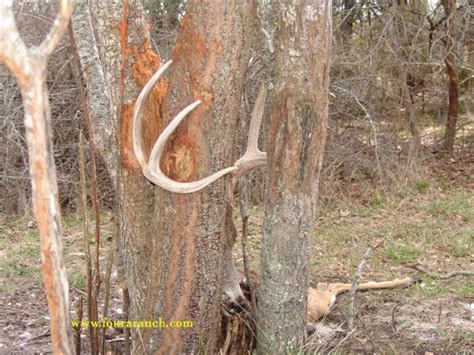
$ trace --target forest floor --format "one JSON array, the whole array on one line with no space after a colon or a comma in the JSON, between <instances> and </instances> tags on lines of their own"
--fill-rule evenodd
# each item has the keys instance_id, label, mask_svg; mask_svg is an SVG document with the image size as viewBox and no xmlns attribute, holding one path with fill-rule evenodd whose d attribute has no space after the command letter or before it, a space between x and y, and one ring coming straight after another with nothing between
<instances>
[{"instance_id":1,"label":"forest floor","mask_svg":"<svg viewBox=\"0 0 474 355\"><path fill-rule=\"evenodd\" d=\"M414 180L398 192L371 191L361 198L328 203L321 206L314 237L314 252L312 262L312 280L314 285L318 282L350 282L366 248L377 240L384 239L383 244L371 253L360 280L382 281L419 273L409 267L416 264L433 273L442 274L458 270L474 270L474 165L462 166L458 165L442 172L434 171L426 177ZM383 354L430 353L438 354L471 353L474 349L474 277L455 277L444 280L424 274L416 285L401 288L357 293L355 300L355 329L348 337L346 331L347 295L339 296L334 308L322 322L325 328L325 336L315 335L307 344L308 350L324 353L379 353ZM0 353L48 353L50 348L47 305L42 286L38 232L33 222L28 218L0 216L0 314ZM75 215L63 218L65 260L69 276L72 303L76 304L86 287L85 267L83 247L82 219ZM262 208L252 209L250 221L249 252L250 260L258 260L262 225ZM111 230L111 216L105 213L102 217L102 236L106 242L101 248L101 258L104 269L109 249ZM118 319L122 313L119 284L114 276L110 319ZM237 264L242 267L242 258L237 251Z\"/></svg>"},{"instance_id":2,"label":"forest floor","mask_svg":"<svg viewBox=\"0 0 474 355\"><path fill-rule=\"evenodd\" d=\"M433 274L444 275L450 272L462 270L474 271L474 167L473 163L457 165L453 162L429 173L427 177L416 179L397 192L372 191L356 200L342 200L321 206L313 242L312 273L312 287L318 282L337 283L341 282L352 283L357 268L367 247L383 239L382 244L370 254L360 281L383 281L410 276L419 276L421 281L411 286L393 289L358 292L355 298L355 331L347 337L347 306L350 298L345 294L338 296L336 303L329 315L322 322L324 335L316 335L308 340L307 349L321 353L416 354L474 354L474 276L461 276L444 279L421 273L410 267L417 265ZM250 251L249 260L259 260L259 255L263 215L261 209L255 209L251 212L248 243ZM236 261L243 266L241 252ZM250 268L259 268L254 262Z\"/></svg>"}]
</instances>

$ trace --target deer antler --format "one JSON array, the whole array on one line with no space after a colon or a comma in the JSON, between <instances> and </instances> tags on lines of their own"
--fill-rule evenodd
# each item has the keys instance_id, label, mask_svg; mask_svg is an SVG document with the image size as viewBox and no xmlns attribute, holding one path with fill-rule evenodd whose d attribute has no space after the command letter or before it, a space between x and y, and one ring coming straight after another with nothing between
<instances>
[{"instance_id":1,"label":"deer antler","mask_svg":"<svg viewBox=\"0 0 474 355\"><path fill-rule=\"evenodd\" d=\"M246 171L258 166L264 165L266 161L266 153L262 152L258 149L258 139L261 121L263 116L264 106L266 95L266 87L262 83L254 108L250 124L247 148L243 156L235 162L234 166L223 169L205 178L192 182L179 182L171 179L162 172L160 166L160 161L168 139L177 127L191 111L195 109L202 101L198 100L186 107L173 118L169 124L160 135L152 149L148 162L146 162L144 153L142 147L142 140L141 136L142 126L142 107L159 78L170 65L173 62L170 60L160 67L143 89L136 101L133 116L133 149L145 177L151 182L159 186L168 191L176 193L191 193L199 191L217 180L223 176L230 173L234 173L238 176L242 174Z\"/></svg>"}]
</instances>

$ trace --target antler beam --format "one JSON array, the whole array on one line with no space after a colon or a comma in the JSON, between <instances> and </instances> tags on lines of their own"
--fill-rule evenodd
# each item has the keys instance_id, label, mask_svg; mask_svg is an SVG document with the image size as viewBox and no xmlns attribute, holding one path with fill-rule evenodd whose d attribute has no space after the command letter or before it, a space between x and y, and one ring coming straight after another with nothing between
<instances>
[{"instance_id":1,"label":"antler beam","mask_svg":"<svg viewBox=\"0 0 474 355\"><path fill-rule=\"evenodd\" d=\"M142 111L144 104L157 81L172 62L171 60L160 67L143 89L136 101L133 117L133 149L145 177L151 182L159 186L168 191L176 193L191 193L199 191L203 189L225 175L232 173L238 176L255 167L265 165L266 161L266 152L261 152L258 148L258 139L261 122L263 116L265 99L267 90L264 84L262 84L254 107L250 124L249 133L246 151L242 157L236 161L232 167L228 167L202 179L192 182L179 182L171 179L164 174L160 167L161 158L168 140L179 124L185 119L187 115L197 107L202 101L198 100L186 107L173 118L169 124L160 135L152 149L150 156L147 163L142 147Z\"/></svg>"}]
</instances>

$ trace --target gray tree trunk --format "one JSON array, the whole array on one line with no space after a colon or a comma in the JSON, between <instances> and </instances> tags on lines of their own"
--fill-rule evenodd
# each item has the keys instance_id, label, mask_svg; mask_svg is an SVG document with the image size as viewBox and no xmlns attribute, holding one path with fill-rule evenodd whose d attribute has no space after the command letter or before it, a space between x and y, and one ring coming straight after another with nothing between
<instances>
[{"instance_id":1,"label":"gray tree trunk","mask_svg":"<svg viewBox=\"0 0 474 355\"><path fill-rule=\"evenodd\" d=\"M279 354L296 351L303 342L306 324L307 291L310 259L319 181L325 140L328 111L329 62L331 43L331 1L286 1L278 2L279 10L276 53L276 86L273 95L274 104L267 138L268 170L268 189L265 204L265 218L262 245L261 286L259 294L258 325L259 353Z\"/></svg>"},{"instance_id":2,"label":"gray tree trunk","mask_svg":"<svg viewBox=\"0 0 474 355\"><path fill-rule=\"evenodd\" d=\"M124 7L123 2L95 2L88 3L79 3L73 15L72 23L83 75L86 83L94 137L98 151L106 163L110 177L114 183L117 204L116 221L118 225L117 262L120 276L125 279L132 300L130 315L132 319L139 319L147 283L150 254L151 221L153 220L153 209L154 187L143 177L140 167L133 154L131 136L131 122L134 102L144 84L151 77L161 64L160 58L151 50L149 37L145 27L144 11L138 2L131 2L128 8L126 34L126 38L121 38L121 30L123 25ZM145 117L148 135L145 140L149 148L157 135L158 126L161 120L158 104L163 100L165 90L162 84L150 97L151 104L145 109ZM122 52L127 50L126 63L122 64ZM122 66L123 68L123 98L122 95Z\"/></svg>"},{"instance_id":3,"label":"gray tree trunk","mask_svg":"<svg viewBox=\"0 0 474 355\"><path fill-rule=\"evenodd\" d=\"M410 88L408 84L409 72L409 64L412 59L408 57L404 50L403 21L403 7L395 6L392 0L384 2L386 21L388 24L388 34L391 48L395 55L395 69L399 78L399 84L401 96L401 103L405 111L407 121L409 130L412 137L409 146L408 159L407 168L416 168L416 163L418 158L418 154L421 146L421 138L414 105L410 96Z\"/></svg>"}]
</instances>

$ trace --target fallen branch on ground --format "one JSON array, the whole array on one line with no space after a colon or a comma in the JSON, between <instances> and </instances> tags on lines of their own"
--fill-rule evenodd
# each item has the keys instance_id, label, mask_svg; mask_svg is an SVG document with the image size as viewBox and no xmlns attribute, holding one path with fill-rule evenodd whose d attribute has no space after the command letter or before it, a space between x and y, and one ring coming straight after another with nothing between
<instances>
[{"instance_id":1,"label":"fallen branch on ground","mask_svg":"<svg viewBox=\"0 0 474 355\"><path fill-rule=\"evenodd\" d=\"M419 265L409 265L409 267L429 276L436 279L447 279L458 276L474 276L474 271L464 270L459 270L450 272L445 274L441 274L433 273L428 271L423 267Z\"/></svg>"}]
</instances>

